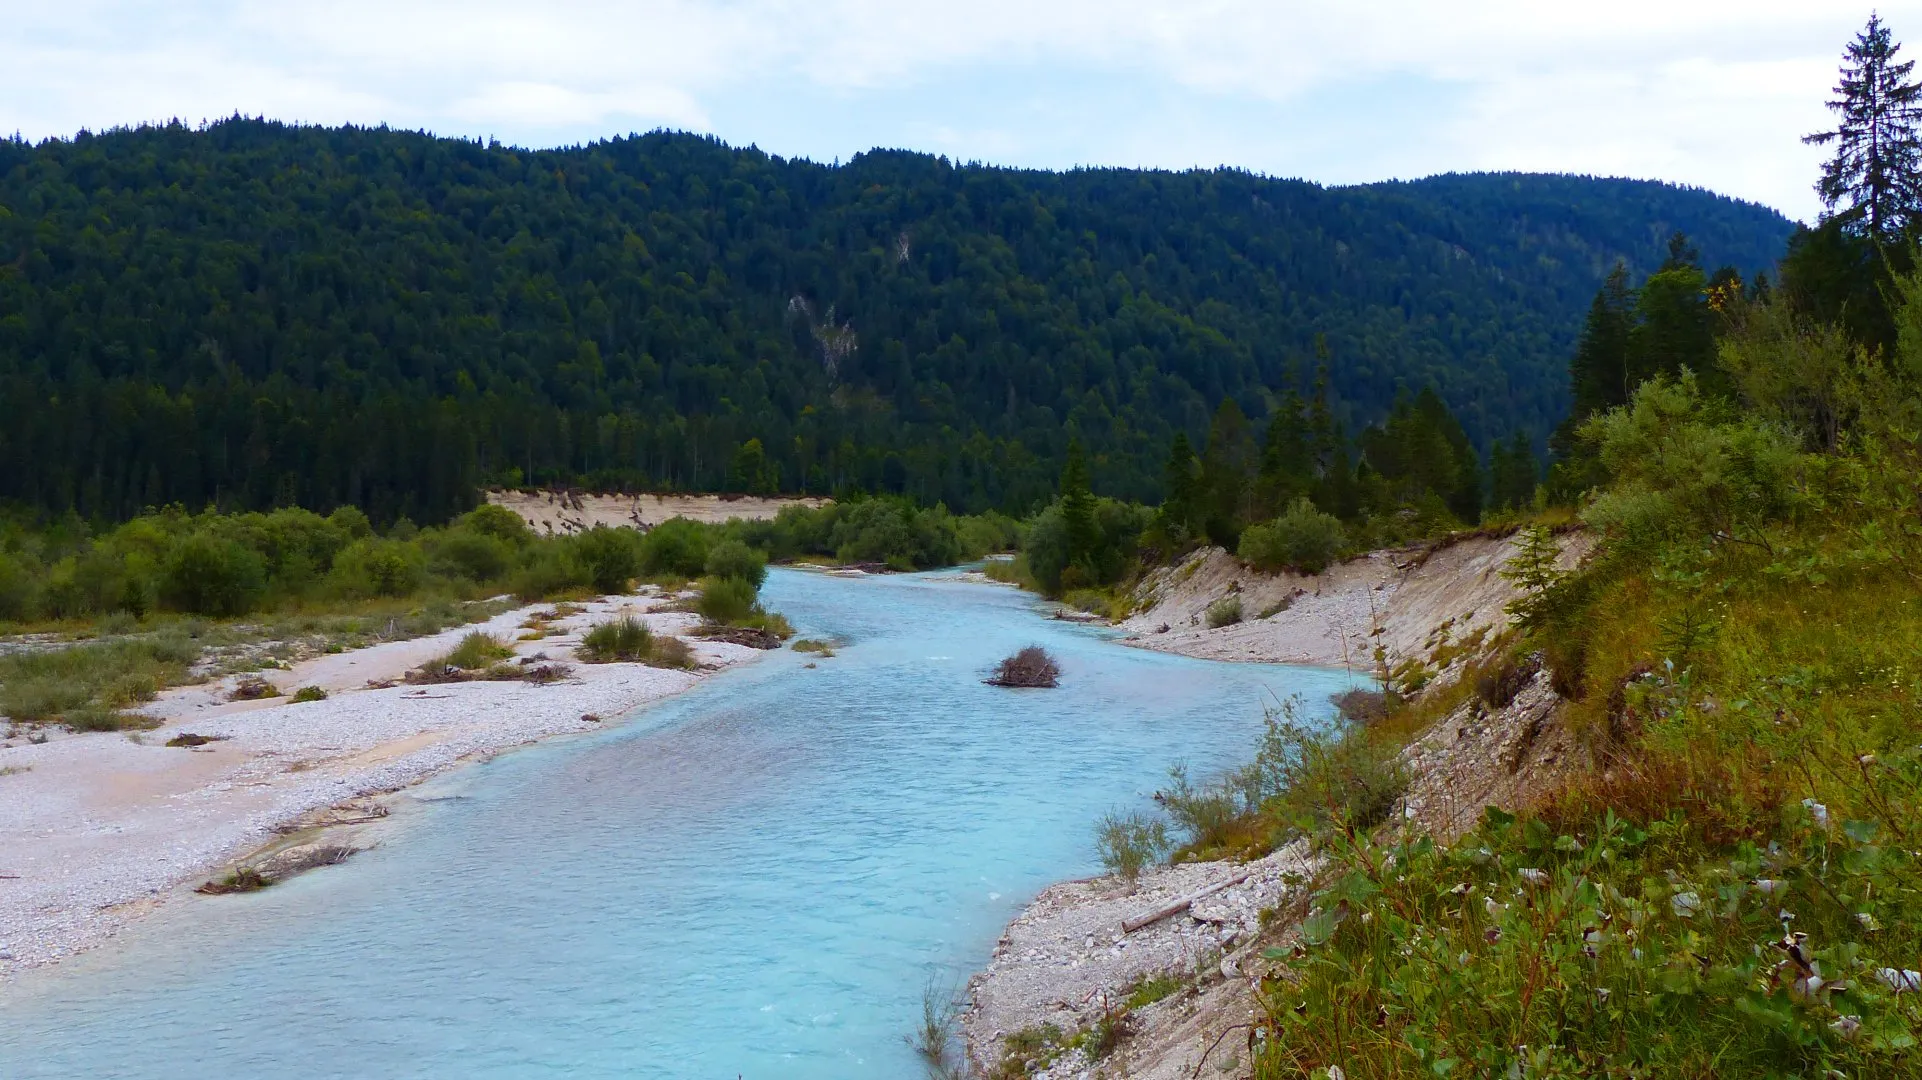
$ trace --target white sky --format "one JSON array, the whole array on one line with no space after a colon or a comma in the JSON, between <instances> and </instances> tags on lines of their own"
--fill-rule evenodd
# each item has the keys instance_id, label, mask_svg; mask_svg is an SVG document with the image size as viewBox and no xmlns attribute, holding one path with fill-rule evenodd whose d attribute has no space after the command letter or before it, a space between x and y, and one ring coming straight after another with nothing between
<instances>
[{"instance_id":1,"label":"white sky","mask_svg":"<svg viewBox=\"0 0 1922 1080\"><path fill-rule=\"evenodd\" d=\"M1185 0L980 0L947 4L908 0L553 0L541 4L475 0L124 0L0 0L0 130L36 138L175 117L192 122L239 112L310 123L376 123L546 147L668 125L822 162L889 145L1011 165L1233 166L1338 184L1479 168L1563 171L1656 178L1708 187L1809 218L1818 210L1811 188L1822 152L1798 138L1829 123L1825 102L1843 48L1869 14L1852 0L1622 0L1598 5L1552 0ZM1922 56L1922 0L1879 4L1884 20Z\"/></svg>"}]
</instances>

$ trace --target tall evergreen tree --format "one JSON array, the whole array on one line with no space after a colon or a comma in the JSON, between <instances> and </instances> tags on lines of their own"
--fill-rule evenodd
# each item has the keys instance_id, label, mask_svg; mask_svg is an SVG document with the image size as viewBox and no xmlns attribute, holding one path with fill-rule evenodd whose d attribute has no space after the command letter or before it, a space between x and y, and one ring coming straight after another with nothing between
<instances>
[{"instance_id":1,"label":"tall evergreen tree","mask_svg":"<svg viewBox=\"0 0 1922 1080\"><path fill-rule=\"evenodd\" d=\"M1163 478L1163 498L1158 514L1161 531L1175 544L1185 547L1199 535L1202 511L1197 457L1185 432L1177 432L1173 439Z\"/></svg>"},{"instance_id":2,"label":"tall evergreen tree","mask_svg":"<svg viewBox=\"0 0 1922 1080\"><path fill-rule=\"evenodd\" d=\"M1305 403L1292 387L1284 395L1280 404L1272 414L1266 431L1256 488L1257 516L1265 518L1278 514L1298 497L1306 495L1313 482L1313 454Z\"/></svg>"},{"instance_id":3,"label":"tall evergreen tree","mask_svg":"<svg viewBox=\"0 0 1922 1080\"><path fill-rule=\"evenodd\" d=\"M1629 389L1629 342L1634 323L1635 296L1630 286L1626 264L1618 261L1605 279L1592 302L1570 369L1571 397L1570 420L1576 422L1596 412L1626 402Z\"/></svg>"},{"instance_id":4,"label":"tall evergreen tree","mask_svg":"<svg viewBox=\"0 0 1922 1080\"><path fill-rule=\"evenodd\" d=\"M1206 502L1205 527L1210 540L1231 550L1235 548L1242 523L1249 518L1251 488L1258 460L1251 428L1246 416L1231 397L1222 401L1211 424L1208 441L1201 460L1201 485Z\"/></svg>"},{"instance_id":5,"label":"tall evergreen tree","mask_svg":"<svg viewBox=\"0 0 1922 1080\"><path fill-rule=\"evenodd\" d=\"M1826 164L1815 189L1831 213L1878 241L1891 239L1904 228L1922 196L1922 88L1909 80L1914 61L1896 62L1900 47L1877 14L1872 14L1865 30L1846 49L1836 97L1827 106L1840 117L1836 129L1807 135L1804 143L1835 146L1834 155Z\"/></svg>"},{"instance_id":6,"label":"tall evergreen tree","mask_svg":"<svg viewBox=\"0 0 1922 1080\"><path fill-rule=\"evenodd\" d=\"M1095 504L1086 456L1077 438L1070 442L1060 481L1062 513L1069 565L1083 568L1084 572L1092 567L1100 545L1100 535L1095 519Z\"/></svg>"}]
</instances>

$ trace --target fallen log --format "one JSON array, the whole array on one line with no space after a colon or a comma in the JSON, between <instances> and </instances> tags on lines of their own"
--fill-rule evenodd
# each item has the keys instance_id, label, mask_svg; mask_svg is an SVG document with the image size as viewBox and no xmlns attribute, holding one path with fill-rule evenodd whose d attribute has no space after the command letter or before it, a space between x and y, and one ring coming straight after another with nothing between
<instances>
[{"instance_id":1,"label":"fallen log","mask_svg":"<svg viewBox=\"0 0 1922 1080\"><path fill-rule=\"evenodd\" d=\"M1254 872L1249 870L1204 888L1161 908L1124 920L1121 925L1123 934L1129 934L1186 910L1195 902L1247 880Z\"/></svg>"}]
</instances>

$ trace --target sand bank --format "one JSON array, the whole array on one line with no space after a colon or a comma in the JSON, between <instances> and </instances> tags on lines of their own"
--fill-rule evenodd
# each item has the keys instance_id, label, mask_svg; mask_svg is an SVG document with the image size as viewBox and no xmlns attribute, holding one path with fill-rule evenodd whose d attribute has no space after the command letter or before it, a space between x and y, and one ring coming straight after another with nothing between
<instances>
[{"instance_id":1,"label":"sand bank","mask_svg":"<svg viewBox=\"0 0 1922 1080\"><path fill-rule=\"evenodd\" d=\"M595 525L647 528L677 517L705 523L723 523L729 520L769 520L787 506L821 507L831 501L823 498L768 497L741 495L618 495L508 491L488 491L486 501L514 511L539 532L561 534L580 532Z\"/></svg>"},{"instance_id":2,"label":"sand bank","mask_svg":"<svg viewBox=\"0 0 1922 1080\"><path fill-rule=\"evenodd\" d=\"M609 718L693 686L704 674L627 664L587 665L572 661L579 634L596 620L623 610L643 617L658 634L691 629L695 616L651 610L667 600L643 596L602 599L551 625L559 635L514 645L519 656L544 655L573 664L573 676L559 683L475 682L374 689L368 683L395 680L479 628L511 642L530 613L552 607L538 604L429 637L321 657L262 675L284 690L317 685L329 692L327 700L296 704L284 698L228 702L234 678L167 691L143 710L163 722L156 730L134 733L51 734L46 743L0 745L0 979L19 968L52 962L99 943L156 904L195 899L184 891L295 826L324 821L330 807L350 806L335 818L358 816L353 800L406 787L465 759L557 734L594 729L587 715ZM706 671L760 655L741 645L691 641ZM193 749L163 745L182 732L221 738Z\"/></svg>"}]
</instances>

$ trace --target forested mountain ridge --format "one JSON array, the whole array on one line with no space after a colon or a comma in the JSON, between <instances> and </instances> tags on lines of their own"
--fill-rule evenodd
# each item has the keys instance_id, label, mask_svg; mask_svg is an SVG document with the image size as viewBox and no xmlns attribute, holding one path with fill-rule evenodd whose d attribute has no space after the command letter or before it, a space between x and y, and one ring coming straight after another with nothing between
<instances>
[{"instance_id":1,"label":"forested mountain ridge","mask_svg":"<svg viewBox=\"0 0 1922 1080\"><path fill-rule=\"evenodd\" d=\"M832 168L668 132L542 152L378 129L300 127L237 119L203 128L147 127L42 143L0 142L0 496L110 518L160 503L362 505L376 516L446 517L483 482L578 480L602 485L894 490L964 508L1030 508L1050 495L1070 438L1080 437L1102 493L1153 499L1174 432L1199 439L1223 396L1260 422L1286 388L1304 388L1325 358L1334 408L1351 433L1384 415L1398 395L1433 385L1481 447L1516 429L1543 438L1565 409L1567 359L1596 286L1619 258L1639 273L1660 263L1673 230L1687 231L1708 264L1762 270L1779 257L1793 224L1768 209L1662 183L1516 174L1463 175L1340 189L1221 171L1080 170L1061 174L953 164L927 155L881 150Z\"/></svg>"}]
</instances>

